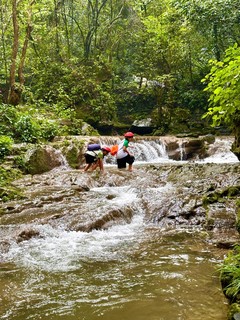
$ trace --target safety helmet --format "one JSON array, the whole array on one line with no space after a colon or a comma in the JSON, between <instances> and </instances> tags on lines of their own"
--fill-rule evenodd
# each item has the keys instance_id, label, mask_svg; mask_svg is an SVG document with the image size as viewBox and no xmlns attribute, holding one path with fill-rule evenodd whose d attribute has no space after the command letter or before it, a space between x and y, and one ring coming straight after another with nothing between
<instances>
[{"instance_id":1,"label":"safety helmet","mask_svg":"<svg viewBox=\"0 0 240 320\"><path fill-rule=\"evenodd\" d=\"M135 135L131 132L128 132L124 134L124 137L133 137Z\"/></svg>"},{"instance_id":2,"label":"safety helmet","mask_svg":"<svg viewBox=\"0 0 240 320\"><path fill-rule=\"evenodd\" d=\"M103 152L104 151L111 152L111 149L108 147L104 147L106 146L102 147Z\"/></svg>"}]
</instances>

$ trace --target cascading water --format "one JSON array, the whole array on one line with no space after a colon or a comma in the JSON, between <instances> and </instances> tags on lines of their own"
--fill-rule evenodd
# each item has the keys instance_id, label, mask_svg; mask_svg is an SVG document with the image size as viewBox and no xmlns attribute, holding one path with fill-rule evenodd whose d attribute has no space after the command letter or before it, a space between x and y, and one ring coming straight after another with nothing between
<instances>
[{"instance_id":1,"label":"cascading water","mask_svg":"<svg viewBox=\"0 0 240 320\"><path fill-rule=\"evenodd\" d=\"M214 176L216 167L212 166L201 178L193 174L208 164L197 162L192 168L186 160L187 175L184 170L184 161L179 166L176 161L169 160L165 143L159 140L136 141L132 146L132 152L136 155L135 170L132 174L117 170L109 160L106 164L106 173L103 177L97 173L86 173L61 167L45 174L25 177L18 185L28 186L25 193L27 199L2 205L2 212L0 228L0 318L11 320L49 319L53 320L94 319L115 320L163 320L172 319L191 320L222 320L226 319L227 305L219 284L216 267L226 253L206 241L206 232L202 229L204 214L201 210L199 193L209 188L208 177ZM231 172L228 177L224 166L221 172L221 178L215 180L220 185L232 179ZM229 144L225 144L225 162L237 162L229 148ZM218 163L219 157L217 147L210 159ZM113 141L102 140L102 144L111 145ZM236 172L237 164L232 170L236 182ZM195 191L195 185L201 188ZM182 216L176 214L182 210Z\"/></svg>"},{"instance_id":2,"label":"cascading water","mask_svg":"<svg viewBox=\"0 0 240 320\"><path fill-rule=\"evenodd\" d=\"M153 138L143 139L139 138L134 142L130 143L129 150L135 157L137 164L144 163L171 163L175 160L170 158L167 149L167 142L162 138ZM237 157L230 151L233 140L232 138L218 137L213 144L209 144L208 151L207 155L201 159L196 155L192 161L198 161L208 163L234 163L238 162ZM186 156L185 143L187 142L182 139L177 139L175 142L177 145L176 153L179 153L179 161L186 161ZM103 139L103 137L100 141L102 145L110 146L120 142L120 139L108 139L110 138ZM106 163L112 163L112 164L116 162L114 157L109 156L105 160Z\"/></svg>"}]
</instances>

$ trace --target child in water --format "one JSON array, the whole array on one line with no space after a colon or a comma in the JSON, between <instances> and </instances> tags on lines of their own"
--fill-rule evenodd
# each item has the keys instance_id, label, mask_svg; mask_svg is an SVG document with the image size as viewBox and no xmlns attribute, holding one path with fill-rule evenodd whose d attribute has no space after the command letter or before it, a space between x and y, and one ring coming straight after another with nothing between
<instances>
[{"instance_id":1,"label":"child in water","mask_svg":"<svg viewBox=\"0 0 240 320\"><path fill-rule=\"evenodd\" d=\"M85 172L90 169L92 171L99 167L101 172L103 173L104 172L103 159L111 150L109 147L102 147L101 149L92 151L87 150L84 155L85 157L86 165L84 169L84 173Z\"/></svg>"},{"instance_id":2,"label":"child in water","mask_svg":"<svg viewBox=\"0 0 240 320\"><path fill-rule=\"evenodd\" d=\"M132 132L128 132L124 134L124 139L118 146L118 151L116 155L118 168L119 169L127 168L126 167L127 162L129 164L128 169L128 171L132 171L132 166L135 159L133 155L130 154L128 150L129 142L133 140L134 135Z\"/></svg>"}]
</instances>

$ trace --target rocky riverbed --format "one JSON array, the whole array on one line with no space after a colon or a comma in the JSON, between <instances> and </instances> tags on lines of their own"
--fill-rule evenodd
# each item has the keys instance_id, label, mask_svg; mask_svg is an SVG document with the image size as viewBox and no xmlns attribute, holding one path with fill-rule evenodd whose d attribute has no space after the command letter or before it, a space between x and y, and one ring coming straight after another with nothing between
<instances>
[{"instance_id":1,"label":"rocky riverbed","mask_svg":"<svg viewBox=\"0 0 240 320\"><path fill-rule=\"evenodd\" d=\"M106 173L102 175L97 172L91 173L84 173L79 170L56 169L44 174L32 176L28 175L13 184L23 190L24 199L0 204L1 220L1 233L0 238L2 250L6 251L13 241L22 241L34 237L42 237L37 225L48 224L55 228L61 227L67 230L84 231L89 232L95 229L105 229L115 224L129 223L137 212L142 212L147 223L159 225L163 231L176 228L186 228L190 229L199 228L207 232L209 241L213 241L219 246L231 247L235 243L239 241L236 225L238 221L237 207L240 191L240 164L206 164L192 163L176 164L162 164L136 165L133 173L118 170L110 166L106 169Z\"/></svg>"}]
</instances>

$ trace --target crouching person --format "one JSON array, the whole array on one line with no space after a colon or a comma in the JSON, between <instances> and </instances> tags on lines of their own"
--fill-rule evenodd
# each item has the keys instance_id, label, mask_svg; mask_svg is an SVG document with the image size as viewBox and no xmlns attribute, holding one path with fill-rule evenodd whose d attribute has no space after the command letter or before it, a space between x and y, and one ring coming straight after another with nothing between
<instances>
[{"instance_id":1,"label":"crouching person","mask_svg":"<svg viewBox=\"0 0 240 320\"><path fill-rule=\"evenodd\" d=\"M94 151L87 150L84 155L85 157L86 165L84 169L85 172L90 169L92 171L93 171L99 167L101 172L103 173L104 172L104 168L103 161L104 157L111 151L110 148L106 147L103 147L98 150L92 150Z\"/></svg>"},{"instance_id":2,"label":"crouching person","mask_svg":"<svg viewBox=\"0 0 240 320\"><path fill-rule=\"evenodd\" d=\"M132 171L132 167L135 159L133 155L128 151L129 142L131 142L134 136L135 135L131 132L128 132L124 134L124 139L118 146L118 151L116 155L117 161L118 169L125 169L126 167L127 162L128 164L128 170L131 171Z\"/></svg>"}]
</instances>

